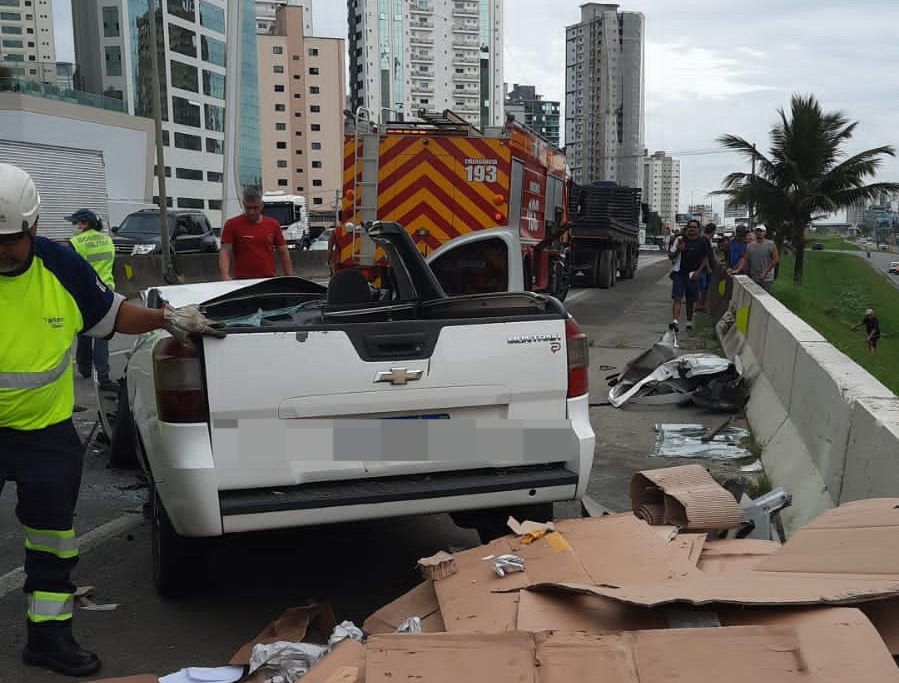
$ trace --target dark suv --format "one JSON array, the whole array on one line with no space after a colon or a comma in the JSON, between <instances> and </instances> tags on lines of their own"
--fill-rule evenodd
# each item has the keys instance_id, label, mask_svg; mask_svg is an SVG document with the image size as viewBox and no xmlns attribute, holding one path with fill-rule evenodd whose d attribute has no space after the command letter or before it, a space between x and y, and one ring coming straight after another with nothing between
<instances>
[{"instance_id":1,"label":"dark suv","mask_svg":"<svg viewBox=\"0 0 899 683\"><path fill-rule=\"evenodd\" d=\"M219 251L218 242L205 214L199 211L179 210L168 210L167 214L171 248L176 253L213 253ZM129 214L114 231L113 238L117 254L127 255L156 254L160 253L160 213L158 209L146 209Z\"/></svg>"}]
</instances>

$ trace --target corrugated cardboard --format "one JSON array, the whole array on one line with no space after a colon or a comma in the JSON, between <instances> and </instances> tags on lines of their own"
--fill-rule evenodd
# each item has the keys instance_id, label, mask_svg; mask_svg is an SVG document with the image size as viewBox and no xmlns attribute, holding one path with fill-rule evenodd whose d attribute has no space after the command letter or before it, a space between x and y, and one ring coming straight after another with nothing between
<instances>
[{"instance_id":1,"label":"corrugated cardboard","mask_svg":"<svg viewBox=\"0 0 899 683\"><path fill-rule=\"evenodd\" d=\"M540 633L393 635L371 637L366 648L365 683L394 683L414 681L432 683L507 683L570 683L578 681L613 681L617 683L648 683L699 682L758 683L763 680L781 683L899 683L899 672L876 632L858 610L819 610L777 623L704 629L649 630L604 635L550 632Z\"/></svg>"},{"instance_id":2,"label":"corrugated cardboard","mask_svg":"<svg viewBox=\"0 0 899 683\"><path fill-rule=\"evenodd\" d=\"M855 502L825 513L795 534L788 542L766 557L753 569L740 573L738 581L729 573L711 575L701 572L667 581L642 582L639 578L601 585L567 585L569 590L615 598L635 605L656 606L679 602L700 605L715 603L754 605L846 605L899 596L899 499L880 499Z\"/></svg>"},{"instance_id":3,"label":"corrugated cardboard","mask_svg":"<svg viewBox=\"0 0 899 683\"><path fill-rule=\"evenodd\" d=\"M515 537L503 537L487 545L455 554L457 573L433 583L446 629L450 632L500 632L517 628L518 590L532 584L556 583L615 584L630 580L653 582L701 574L695 566L705 538L701 535L660 534L659 527L651 527L627 513L596 518L562 520L555 523L556 530L528 544ZM497 578L490 562L482 558L507 553L516 554L525 560L525 571Z\"/></svg>"},{"instance_id":4,"label":"corrugated cardboard","mask_svg":"<svg viewBox=\"0 0 899 683\"><path fill-rule=\"evenodd\" d=\"M632 510L646 516L650 511L652 520L657 520L659 505L663 506L664 512L662 521L687 531L703 531L724 530L737 527L742 519L742 511L736 499L715 481L701 465L686 465L682 466L637 472L632 478L630 488Z\"/></svg>"},{"instance_id":5,"label":"corrugated cardboard","mask_svg":"<svg viewBox=\"0 0 899 683\"><path fill-rule=\"evenodd\" d=\"M159 683L159 677L154 674L144 674L125 677L121 677L101 679L96 679L87 683Z\"/></svg>"},{"instance_id":6,"label":"corrugated cardboard","mask_svg":"<svg viewBox=\"0 0 899 683\"><path fill-rule=\"evenodd\" d=\"M612 599L590 595L530 591L525 589L519 595L517 630L530 632L551 631L584 632L598 635L615 632L648 629L663 629L669 627L664 611L630 605Z\"/></svg>"},{"instance_id":7,"label":"corrugated cardboard","mask_svg":"<svg viewBox=\"0 0 899 683\"><path fill-rule=\"evenodd\" d=\"M780 549L780 543L759 539L721 539L719 540L707 540L704 545L698 561L698 568L705 573L710 574L736 573L751 570L757 567L766 557Z\"/></svg>"},{"instance_id":8,"label":"corrugated cardboard","mask_svg":"<svg viewBox=\"0 0 899 683\"><path fill-rule=\"evenodd\" d=\"M442 632L446 630L432 581L424 581L410 591L379 609L366 619L362 626L363 631L369 635L392 633L407 619L411 617L419 617L422 621L422 631L426 633Z\"/></svg>"},{"instance_id":9,"label":"corrugated cardboard","mask_svg":"<svg viewBox=\"0 0 899 683\"><path fill-rule=\"evenodd\" d=\"M899 656L899 599L886 600L868 603L861 606L862 610L871 621L894 656Z\"/></svg>"},{"instance_id":10,"label":"corrugated cardboard","mask_svg":"<svg viewBox=\"0 0 899 683\"><path fill-rule=\"evenodd\" d=\"M228 664L235 665L248 665L253 648L257 644L268 644L282 640L296 642L306 641L321 644L326 643L333 629L337 624L331 607L326 604L316 604L308 606L287 609L278 619L269 624L260 634L239 649Z\"/></svg>"},{"instance_id":11,"label":"corrugated cardboard","mask_svg":"<svg viewBox=\"0 0 899 683\"><path fill-rule=\"evenodd\" d=\"M441 551L429 557L419 559L418 565L425 579L430 580L436 580L445 578L455 573L456 571L454 556L444 551Z\"/></svg>"},{"instance_id":12,"label":"corrugated cardboard","mask_svg":"<svg viewBox=\"0 0 899 683\"><path fill-rule=\"evenodd\" d=\"M365 658L365 647L357 641L347 639L338 644L336 648L317 663L302 677L302 683L360 683L364 680Z\"/></svg>"}]
</instances>

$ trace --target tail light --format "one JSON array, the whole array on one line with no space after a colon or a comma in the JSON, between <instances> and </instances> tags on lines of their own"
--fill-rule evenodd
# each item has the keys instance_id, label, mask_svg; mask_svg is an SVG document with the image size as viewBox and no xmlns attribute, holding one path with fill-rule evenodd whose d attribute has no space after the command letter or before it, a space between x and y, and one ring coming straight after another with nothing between
<instances>
[{"instance_id":1,"label":"tail light","mask_svg":"<svg viewBox=\"0 0 899 683\"><path fill-rule=\"evenodd\" d=\"M589 355L588 338L573 318L569 317L565 322L568 371L568 388L567 397L572 398L588 394L589 384L588 377Z\"/></svg>"},{"instance_id":2,"label":"tail light","mask_svg":"<svg viewBox=\"0 0 899 683\"><path fill-rule=\"evenodd\" d=\"M189 423L206 422L208 418L208 407L202 371L202 362L197 350L183 345L174 338L166 338L156 345L153 355L158 417L160 421L172 423Z\"/></svg>"}]
</instances>

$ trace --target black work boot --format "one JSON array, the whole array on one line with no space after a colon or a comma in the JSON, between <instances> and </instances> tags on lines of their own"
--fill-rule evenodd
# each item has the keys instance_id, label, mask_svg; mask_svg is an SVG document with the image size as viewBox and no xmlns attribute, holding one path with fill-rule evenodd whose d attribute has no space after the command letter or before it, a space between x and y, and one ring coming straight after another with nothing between
<instances>
[{"instance_id":1,"label":"black work boot","mask_svg":"<svg viewBox=\"0 0 899 683\"><path fill-rule=\"evenodd\" d=\"M101 666L100 660L95 653L82 649L73 637L71 620L35 623L28 620L27 625L28 638L22 657L25 664L47 667L59 673L70 676L85 676L95 673Z\"/></svg>"}]
</instances>

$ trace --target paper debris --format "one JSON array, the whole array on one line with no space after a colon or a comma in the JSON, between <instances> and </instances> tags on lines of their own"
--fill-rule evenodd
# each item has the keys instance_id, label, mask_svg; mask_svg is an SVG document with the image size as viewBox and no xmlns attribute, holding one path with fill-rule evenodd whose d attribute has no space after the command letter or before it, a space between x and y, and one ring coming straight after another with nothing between
<instances>
[{"instance_id":1,"label":"paper debris","mask_svg":"<svg viewBox=\"0 0 899 683\"><path fill-rule=\"evenodd\" d=\"M430 557L419 559L418 564L424 577L433 581L439 580L455 574L457 570L454 556L444 551L441 551Z\"/></svg>"}]
</instances>

